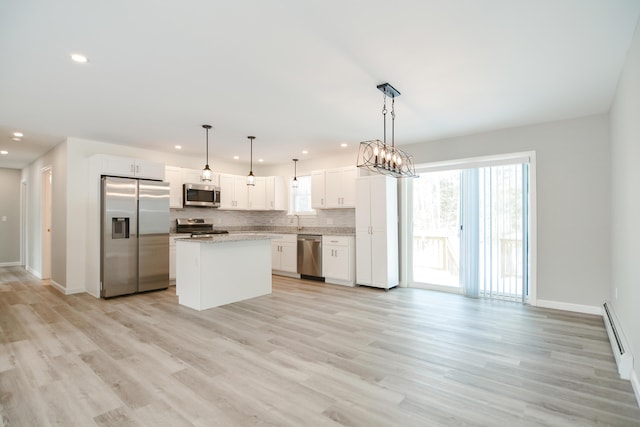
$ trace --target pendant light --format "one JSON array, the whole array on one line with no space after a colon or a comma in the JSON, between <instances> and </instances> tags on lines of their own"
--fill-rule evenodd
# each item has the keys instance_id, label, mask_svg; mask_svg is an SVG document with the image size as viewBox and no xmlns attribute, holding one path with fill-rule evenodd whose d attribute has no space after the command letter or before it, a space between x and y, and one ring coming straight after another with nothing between
<instances>
[{"instance_id":1,"label":"pendant light","mask_svg":"<svg viewBox=\"0 0 640 427\"><path fill-rule=\"evenodd\" d=\"M255 177L252 170L252 148L253 140L257 137L253 136L249 136L247 137L250 141L251 146L250 157L250 171L247 177L247 186L255 186Z\"/></svg>"},{"instance_id":2,"label":"pendant light","mask_svg":"<svg viewBox=\"0 0 640 427\"><path fill-rule=\"evenodd\" d=\"M294 159L296 158L292 159L294 163L294 177L292 181L292 188L296 189L298 188L297 171L297 163L299 159Z\"/></svg>"},{"instance_id":3,"label":"pendant light","mask_svg":"<svg viewBox=\"0 0 640 427\"><path fill-rule=\"evenodd\" d=\"M211 125L206 124L201 126L206 130L206 163L204 169L202 170L201 177L201 181L206 182L210 182L212 179L212 172L209 166L208 156L209 146L208 135L209 137L209 131L212 127Z\"/></svg>"},{"instance_id":4,"label":"pendant light","mask_svg":"<svg viewBox=\"0 0 640 427\"><path fill-rule=\"evenodd\" d=\"M357 167L363 168L375 173L391 176L396 178L417 177L413 163L412 156L395 146L395 98L399 96L400 92L388 83L384 83L377 86L377 89L384 93L382 115L383 113L383 141L375 140L361 142L358 157ZM387 145L387 97L391 97L391 144Z\"/></svg>"}]
</instances>

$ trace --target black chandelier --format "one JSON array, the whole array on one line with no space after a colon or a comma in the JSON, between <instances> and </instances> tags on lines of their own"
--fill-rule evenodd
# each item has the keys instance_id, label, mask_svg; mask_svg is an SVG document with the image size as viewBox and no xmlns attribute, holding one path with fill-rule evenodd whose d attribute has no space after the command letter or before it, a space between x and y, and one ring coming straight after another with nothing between
<instances>
[{"instance_id":1,"label":"black chandelier","mask_svg":"<svg viewBox=\"0 0 640 427\"><path fill-rule=\"evenodd\" d=\"M357 167L363 168L373 172L398 178L417 177L413 163L412 156L395 146L395 99L401 93L388 83L384 83L376 86L384 94L382 115L383 113L383 124L384 132L383 141L377 140L364 141L360 143L358 156ZM392 119L391 140L391 144L387 145L387 137L386 123L387 107L386 105L387 97L391 97L391 115Z\"/></svg>"}]
</instances>

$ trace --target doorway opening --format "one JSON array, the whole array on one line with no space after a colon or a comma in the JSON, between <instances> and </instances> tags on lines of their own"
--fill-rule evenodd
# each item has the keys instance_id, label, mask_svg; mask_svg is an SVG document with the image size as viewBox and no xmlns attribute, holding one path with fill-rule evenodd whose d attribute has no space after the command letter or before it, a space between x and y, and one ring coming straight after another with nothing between
<instances>
[{"instance_id":1,"label":"doorway opening","mask_svg":"<svg viewBox=\"0 0 640 427\"><path fill-rule=\"evenodd\" d=\"M42 249L41 257L42 261L41 272L42 279L51 279L51 261L52 241L51 237L52 219L52 169L50 166L42 169L42 212L41 225L42 223L41 234Z\"/></svg>"},{"instance_id":2,"label":"doorway opening","mask_svg":"<svg viewBox=\"0 0 640 427\"><path fill-rule=\"evenodd\" d=\"M22 180L21 185L21 208L20 241L20 262L22 266L27 270L30 265L27 259L28 249L28 206L27 201L28 193L27 182Z\"/></svg>"}]
</instances>

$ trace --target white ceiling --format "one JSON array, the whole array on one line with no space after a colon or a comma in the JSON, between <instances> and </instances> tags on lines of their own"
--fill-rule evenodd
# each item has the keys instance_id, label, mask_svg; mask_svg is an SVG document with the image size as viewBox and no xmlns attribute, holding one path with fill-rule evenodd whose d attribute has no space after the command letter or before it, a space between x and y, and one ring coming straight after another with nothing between
<instances>
[{"instance_id":1,"label":"white ceiling","mask_svg":"<svg viewBox=\"0 0 640 427\"><path fill-rule=\"evenodd\" d=\"M255 135L254 154L269 163L284 163L307 149L309 158L340 151L340 142L355 147L359 141L382 138L382 94L375 85L388 81L403 94L396 99L396 142L402 145L502 128L601 113L609 109L622 65L640 14L640 0L400 0L392 1L280 0L191 0L181 1L135 0L3 0L0 4L0 150L6 149L10 155L0 156L0 167L23 167L54 144L70 136L173 152L175 143L184 146L182 153L204 157L204 122L214 125L210 136L212 162L238 155L248 161L249 145L246 135ZM69 61L71 51L88 55L90 63L82 65ZM22 142L10 141L14 129L26 133Z\"/></svg>"}]
</instances>

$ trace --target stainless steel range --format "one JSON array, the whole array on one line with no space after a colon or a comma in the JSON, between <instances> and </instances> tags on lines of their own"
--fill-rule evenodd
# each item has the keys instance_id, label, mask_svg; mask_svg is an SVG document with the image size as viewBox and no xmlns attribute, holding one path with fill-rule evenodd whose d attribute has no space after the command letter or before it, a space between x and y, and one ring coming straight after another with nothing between
<instances>
[{"instance_id":1,"label":"stainless steel range","mask_svg":"<svg viewBox=\"0 0 640 427\"><path fill-rule=\"evenodd\" d=\"M177 220L176 233L189 233L192 237L197 236L202 236L220 234L228 234L228 231L215 229L213 228L213 224L204 219L200 218L178 218Z\"/></svg>"}]
</instances>

